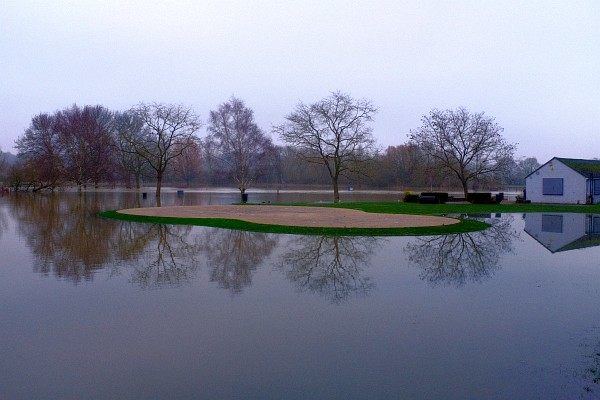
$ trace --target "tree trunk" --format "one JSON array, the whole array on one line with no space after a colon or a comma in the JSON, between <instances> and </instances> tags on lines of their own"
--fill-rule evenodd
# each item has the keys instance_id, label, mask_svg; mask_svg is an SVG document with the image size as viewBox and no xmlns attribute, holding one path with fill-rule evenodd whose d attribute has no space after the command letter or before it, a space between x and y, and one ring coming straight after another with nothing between
<instances>
[{"instance_id":1,"label":"tree trunk","mask_svg":"<svg viewBox=\"0 0 600 400\"><path fill-rule=\"evenodd\" d=\"M337 179L333 179L333 202L335 203L339 203L340 200L338 183Z\"/></svg>"},{"instance_id":2,"label":"tree trunk","mask_svg":"<svg viewBox=\"0 0 600 400\"><path fill-rule=\"evenodd\" d=\"M463 189L465 199L467 199L468 195L468 182L466 180L462 180L461 178L461 181Z\"/></svg>"},{"instance_id":3,"label":"tree trunk","mask_svg":"<svg viewBox=\"0 0 600 400\"><path fill-rule=\"evenodd\" d=\"M157 174L156 193L156 198L157 206L160 207L161 205L161 197L162 177L162 173L158 173L160 174Z\"/></svg>"},{"instance_id":4,"label":"tree trunk","mask_svg":"<svg viewBox=\"0 0 600 400\"><path fill-rule=\"evenodd\" d=\"M240 203L245 203L244 198L244 194L246 194L246 188L239 188L240 190Z\"/></svg>"}]
</instances>

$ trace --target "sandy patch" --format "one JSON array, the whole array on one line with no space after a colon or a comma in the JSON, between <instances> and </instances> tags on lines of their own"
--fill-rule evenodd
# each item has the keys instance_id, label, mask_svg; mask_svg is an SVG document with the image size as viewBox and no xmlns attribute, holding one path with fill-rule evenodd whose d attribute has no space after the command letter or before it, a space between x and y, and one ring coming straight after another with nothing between
<instances>
[{"instance_id":1,"label":"sandy patch","mask_svg":"<svg viewBox=\"0 0 600 400\"><path fill-rule=\"evenodd\" d=\"M444 217L398 214L391 214L369 213L356 210L321 207L283 206L251 205L218 205L214 206L178 206L137 208L120 210L119 213L146 216L175 217L182 218L211 218L234 219L257 223L290 226L317 227L357 228L397 228L448 225L458 223L457 219Z\"/></svg>"}]
</instances>

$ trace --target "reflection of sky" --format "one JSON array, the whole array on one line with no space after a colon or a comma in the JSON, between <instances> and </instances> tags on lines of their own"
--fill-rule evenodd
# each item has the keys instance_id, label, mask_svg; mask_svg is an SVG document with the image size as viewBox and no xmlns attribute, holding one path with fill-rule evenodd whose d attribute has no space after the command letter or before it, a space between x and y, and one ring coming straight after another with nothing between
<instances>
[{"instance_id":1,"label":"reflection of sky","mask_svg":"<svg viewBox=\"0 0 600 400\"><path fill-rule=\"evenodd\" d=\"M600 247L553 255L527 235L513 242L513 251L499 256L499 268L490 279L459 286L431 285L421 279L419 267L409 264L404 248L416 238L396 237L383 239L360 272L376 284L367 296L353 297L334 305L326 296L298 290L276 266L296 236L279 236L276 248L253 269L251 284L235 295L209 280L209 268L204 264L188 285L143 291L131 281L132 263L123 263L116 272L108 265L91 280L76 284L32 273L32 256L22 240L16 236L12 218L9 229L0 238L0 310L1 332L0 387L9 389L7 398L89 397L112 398L213 398L391 398L552 398L581 393L583 386L578 373L587 367L583 343L596 343L599 336L591 329L600 318L599 301L600 266L588 260L600 260ZM210 233L209 228L193 228L185 239L189 244ZM525 227L521 215L515 215L512 225L519 232Z\"/></svg>"}]
</instances>

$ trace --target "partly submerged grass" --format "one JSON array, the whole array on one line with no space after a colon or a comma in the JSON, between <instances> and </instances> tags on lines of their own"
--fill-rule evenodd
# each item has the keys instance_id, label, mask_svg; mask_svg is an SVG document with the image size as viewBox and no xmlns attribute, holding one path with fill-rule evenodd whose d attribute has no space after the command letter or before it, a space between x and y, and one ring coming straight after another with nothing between
<instances>
[{"instance_id":1,"label":"partly submerged grass","mask_svg":"<svg viewBox=\"0 0 600 400\"><path fill-rule=\"evenodd\" d=\"M471 219L463 219L457 224L438 226L393 228L344 228L287 226L255 223L233 219L209 218L187 218L144 216L117 213L117 211L100 212L101 217L135 222L171 224L216 227L226 229L251 231L256 232L288 234L311 235L346 236L418 236L451 234L478 231L488 228L490 224Z\"/></svg>"},{"instance_id":2,"label":"partly submerged grass","mask_svg":"<svg viewBox=\"0 0 600 400\"><path fill-rule=\"evenodd\" d=\"M526 213L549 212L572 213L586 213L593 214L600 213L600 204L594 205L561 205L525 203L477 204L462 203L436 204L428 204L408 203L400 202L396 203L386 202L353 202L355 203L322 204L295 204L293 205L316 206L356 209L368 212L381 213L393 213L419 215L473 214L498 213Z\"/></svg>"},{"instance_id":3,"label":"partly submerged grass","mask_svg":"<svg viewBox=\"0 0 600 400\"><path fill-rule=\"evenodd\" d=\"M144 216L121 214L114 211L101 212L100 217L136 222L173 224L203 226L258 232L288 234L346 236L419 236L453 234L484 230L491 225L484 222L471 219L462 219L457 224L437 226L394 228L341 228L286 226L254 223L233 219L209 218L187 218ZM378 202L356 202L352 203L325 204L303 203L287 204L285 205L342 208L355 209L373 213L407 214L416 215L453 215L476 214L507 213L558 212L589 213L600 213L600 206L528 204L429 204Z\"/></svg>"}]
</instances>

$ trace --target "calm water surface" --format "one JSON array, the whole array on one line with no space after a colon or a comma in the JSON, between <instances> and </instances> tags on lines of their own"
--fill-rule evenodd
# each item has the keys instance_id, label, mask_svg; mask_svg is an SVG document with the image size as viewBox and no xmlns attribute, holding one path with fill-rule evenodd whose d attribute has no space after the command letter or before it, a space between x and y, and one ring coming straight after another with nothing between
<instances>
[{"instance_id":1,"label":"calm water surface","mask_svg":"<svg viewBox=\"0 0 600 400\"><path fill-rule=\"evenodd\" d=\"M153 204L132 193L0 196L0 399L391 399L592 399L600 397L600 246L600 216L566 214L478 215L494 225L484 232L450 236L377 238L300 236L252 233L211 228L129 223L96 218L96 211ZM166 194L162 204L223 204L238 201L235 193ZM328 201L330 194L254 193L251 202ZM399 195L345 194L351 200L397 200Z\"/></svg>"}]
</instances>

